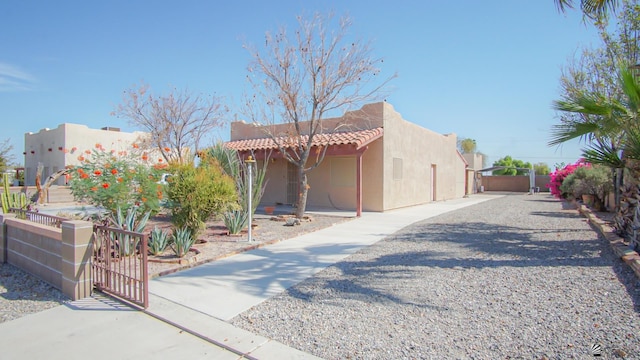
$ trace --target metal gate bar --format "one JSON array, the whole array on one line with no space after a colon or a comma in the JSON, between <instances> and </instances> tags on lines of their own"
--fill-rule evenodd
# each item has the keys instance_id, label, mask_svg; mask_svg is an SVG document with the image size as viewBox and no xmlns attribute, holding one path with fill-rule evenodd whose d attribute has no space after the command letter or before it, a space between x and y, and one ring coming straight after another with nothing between
<instances>
[{"instance_id":1,"label":"metal gate bar","mask_svg":"<svg viewBox=\"0 0 640 360\"><path fill-rule=\"evenodd\" d=\"M95 225L94 230L95 243L92 267L94 287L99 290L132 303L143 308L147 308L149 300L148 287L147 259L148 253L147 235L104 226Z\"/></svg>"}]
</instances>

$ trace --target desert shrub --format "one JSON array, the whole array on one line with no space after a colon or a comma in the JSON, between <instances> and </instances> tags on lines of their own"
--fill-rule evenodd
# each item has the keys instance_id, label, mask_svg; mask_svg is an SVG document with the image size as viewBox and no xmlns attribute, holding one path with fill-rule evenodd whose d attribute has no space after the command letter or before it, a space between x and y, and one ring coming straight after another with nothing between
<instances>
[{"instance_id":1,"label":"desert shrub","mask_svg":"<svg viewBox=\"0 0 640 360\"><path fill-rule=\"evenodd\" d=\"M210 217L221 214L232 207L237 201L237 196L233 179L223 173L216 161L205 156L201 160L200 164L197 168L190 164L175 164L170 169L172 175L168 181L167 193L171 206L172 222L176 228L187 227L195 238L203 230L206 222Z\"/></svg>"},{"instance_id":2,"label":"desert shrub","mask_svg":"<svg viewBox=\"0 0 640 360\"><path fill-rule=\"evenodd\" d=\"M248 172L248 165L241 157L237 150L226 148L221 142L205 151L207 155L217 160L222 168L224 173L234 179L238 196L238 202L244 212L248 212L249 195L248 192L249 183ZM270 154L267 154L266 158L262 160L259 166L257 162L253 165L252 188L252 195L251 199L252 205L252 214L254 213L262 198L267 183L266 174Z\"/></svg>"},{"instance_id":3,"label":"desert shrub","mask_svg":"<svg viewBox=\"0 0 640 360\"><path fill-rule=\"evenodd\" d=\"M75 167L71 172L70 188L75 199L81 201L86 201L94 205L102 207L115 215L118 208L125 211L132 207L141 207L143 213L150 212L155 215L160 209L159 201L163 198L164 186L158 183L161 174L162 164L154 164L150 162L147 153L141 152L108 152L96 143L96 148L92 151L87 150L77 157L81 161L81 165Z\"/></svg>"},{"instance_id":4,"label":"desert shrub","mask_svg":"<svg viewBox=\"0 0 640 360\"><path fill-rule=\"evenodd\" d=\"M613 181L611 169L607 167L599 165L588 165L578 167L569 175L565 178L560 188L564 192L578 198L584 195L594 195L596 203L601 204L607 194L613 190Z\"/></svg>"},{"instance_id":5,"label":"desert shrub","mask_svg":"<svg viewBox=\"0 0 640 360\"><path fill-rule=\"evenodd\" d=\"M572 194L562 190L561 187L566 177L573 173L578 167L583 167L588 165L581 159L574 164L570 164L565 166L561 169L556 168L554 172L550 173L550 182L546 186L550 189L550 193L555 197L559 199L565 199Z\"/></svg>"}]
</instances>

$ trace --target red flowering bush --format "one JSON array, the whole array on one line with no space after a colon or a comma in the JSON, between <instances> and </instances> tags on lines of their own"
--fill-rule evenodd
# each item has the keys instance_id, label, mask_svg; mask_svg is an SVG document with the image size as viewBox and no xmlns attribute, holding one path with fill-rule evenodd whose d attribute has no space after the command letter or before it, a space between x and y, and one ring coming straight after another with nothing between
<instances>
[{"instance_id":1,"label":"red flowering bush","mask_svg":"<svg viewBox=\"0 0 640 360\"><path fill-rule=\"evenodd\" d=\"M585 159L579 159L576 163L567 165L561 169L557 169L553 172L549 174L550 178L550 182L546 185L550 190L551 194L555 197L559 199L566 199L569 194L563 192L561 189L562 184L565 178L571 174L579 167L586 166L590 165L583 160Z\"/></svg>"},{"instance_id":2,"label":"red flowering bush","mask_svg":"<svg viewBox=\"0 0 640 360\"><path fill-rule=\"evenodd\" d=\"M133 206L139 206L144 214L149 211L156 214L160 207L160 201L164 196L164 186L157 183L160 179L162 166L158 166L148 162L148 155L134 151L130 152L122 151L117 154L105 151L103 147L96 143L96 149L89 151L87 158L83 157L81 165L75 167L71 177L70 186L75 199L88 202L94 205L99 206L115 214L119 207L124 211Z\"/></svg>"}]
</instances>

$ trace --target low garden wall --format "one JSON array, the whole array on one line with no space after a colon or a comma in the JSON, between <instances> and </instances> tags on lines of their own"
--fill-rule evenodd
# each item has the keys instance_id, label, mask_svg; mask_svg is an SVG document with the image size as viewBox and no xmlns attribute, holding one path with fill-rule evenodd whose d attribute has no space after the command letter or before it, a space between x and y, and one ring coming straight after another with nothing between
<instances>
[{"instance_id":1,"label":"low garden wall","mask_svg":"<svg viewBox=\"0 0 640 360\"><path fill-rule=\"evenodd\" d=\"M91 295L93 284L91 280L91 265L93 226L91 222L72 220L62 222L60 228L35 223L31 221L18 219L15 214L0 214L0 262L13 265L49 283L74 301Z\"/></svg>"},{"instance_id":2,"label":"low garden wall","mask_svg":"<svg viewBox=\"0 0 640 360\"><path fill-rule=\"evenodd\" d=\"M498 176L483 176L481 179L481 184L484 188L485 191L499 191L522 192L530 192L530 181L529 176L506 176L500 175ZM549 192L549 190L546 186L550 180L548 175L537 175L535 183L541 192Z\"/></svg>"}]
</instances>

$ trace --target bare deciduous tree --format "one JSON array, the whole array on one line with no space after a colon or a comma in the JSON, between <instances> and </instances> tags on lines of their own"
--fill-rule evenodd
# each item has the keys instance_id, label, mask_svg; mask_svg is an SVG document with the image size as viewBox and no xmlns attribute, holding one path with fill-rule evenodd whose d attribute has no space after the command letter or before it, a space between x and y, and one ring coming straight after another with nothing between
<instances>
[{"instance_id":1,"label":"bare deciduous tree","mask_svg":"<svg viewBox=\"0 0 640 360\"><path fill-rule=\"evenodd\" d=\"M312 145L316 136L335 133L342 125L330 125L322 122L328 114L344 113L349 109L380 98L382 89L394 76L378 80L380 73L379 67L383 60L374 56L369 42L347 39L349 29L352 23L348 17L334 18L333 14L323 15L316 13L309 19L298 16L298 27L293 34L288 34L284 27L273 33L266 33L263 51L253 47L246 47L252 55L248 78L254 92L246 101L246 113L256 125L288 124L286 132L278 133L275 126L265 126L267 134L276 144L285 158L297 168L299 187L296 216L303 217L306 207L308 189L307 174L323 161L327 145L310 158Z\"/></svg>"},{"instance_id":2,"label":"bare deciduous tree","mask_svg":"<svg viewBox=\"0 0 640 360\"><path fill-rule=\"evenodd\" d=\"M214 129L221 126L223 117L227 110L218 96L212 96L194 95L186 90L182 91L175 89L166 96L155 96L149 92L149 86L143 83L139 87L126 90L123 96L123 103L117 106L112 115L125 118L133 125L142 128L150 134L150 141L152 146L157 148L167 162L184 163L191 160L193 155L199 151L199 145L204 136Z\"/></svg>"},{"instance_id":3,"label":"bare deciduous tree","mask_svg":"<svg viewBox=\"0 0 640 360\"><path fill-rule=\"evenodd\" d=\"M13 151L13 145L10 143L11 139L9 138L1 142L0 143L0 173L4 172L9 165L10 165L13 160L13 156L11 155L11 151Z\"/></svg>"}]
</instances>

